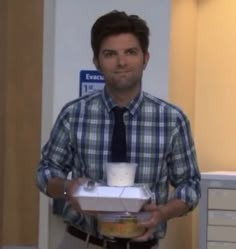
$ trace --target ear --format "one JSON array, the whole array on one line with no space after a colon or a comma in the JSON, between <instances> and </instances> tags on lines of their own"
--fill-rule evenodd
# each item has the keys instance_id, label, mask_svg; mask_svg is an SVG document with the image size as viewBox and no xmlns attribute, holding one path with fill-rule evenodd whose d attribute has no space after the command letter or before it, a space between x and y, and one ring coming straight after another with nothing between
<instances>
[{"instance_id":1,"label":"ear","mask_svg":"<svg viewBox=\"0 0 236 249\"><path fill-rule=\"evenodd\" d=\"M146 52L144 55L144 60L143 69L145 69L148 63L150 56L149 52Z\"/></svg>"},{"instance_id":2,"label":"ear","mask_svg":"<svg viewBox=\"0 0 236 249\"><path fill-rule=\"evenodd\" d=\"M97 70L100 70L98 59L95 57L93 57L93 62Z\"/></svg>"}]
</instances>

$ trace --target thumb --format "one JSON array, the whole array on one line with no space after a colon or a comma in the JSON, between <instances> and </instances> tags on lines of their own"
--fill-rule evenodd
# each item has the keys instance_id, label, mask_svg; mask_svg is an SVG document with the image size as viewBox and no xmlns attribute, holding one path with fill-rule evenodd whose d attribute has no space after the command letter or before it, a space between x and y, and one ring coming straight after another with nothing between
<instances>
[{"instance_id":1,"label":"thumb","mask_svg":"<svg viewBox=\"0 0 236 249\"><path fill-rule=\"evenodd\" d=\"M148 204L146 204L143 206L143 210L146 211L156 211L158 209L156 204L152 203Z\"/></svg>"}]
</instances>

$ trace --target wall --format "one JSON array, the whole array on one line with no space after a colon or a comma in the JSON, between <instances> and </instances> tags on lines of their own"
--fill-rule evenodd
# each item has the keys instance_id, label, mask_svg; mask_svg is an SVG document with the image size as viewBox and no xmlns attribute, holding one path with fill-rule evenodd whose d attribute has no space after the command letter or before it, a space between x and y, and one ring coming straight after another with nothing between
<instances>
[{"instance_id":1,"label":"wall","mask_svg":"<svg viewBox=\"0 0 236 249\"><path fill-rule=\"evenodd\" d=\"M196 0L191 0L187 1L183 0L177 0L179 1L172 0L171 7L171 15L170 48L169 80L169 98L171 102L175 103L181 107L185 112L188 116L191 122L192 128L194 128L195 101L196 63L196 50L197 28L197 9Z\"/></svg>"},{"instance_id":2,"label":"wall","mask_svg":"<svg viewBox=\"0 0 236 249\"><path fill-rule=\"evenodd\" d=\"M40 115L41 89L42 23L42 1L37 0L33 1L4 0L0 0L0 71L0 164L0 246L6 246L21 245L23 246L36 245L38 237L38 193L35 186L35 167L39 159L40 139Z\"/></svg>"},{"instance_id":3,"label":"wall","mask_svg":"<svg viewBox=\"0 0 236 249\"><path fill-rule=\"evenodd\" d=\"M201 171L211 171L224 170L235 171L236 167L236 158L235 154L236 142L235 128L236 126L236 114L235 110L236 102L235 94L236 90L236 73L234 69L236 64L236 31L235 27L236 23L236 1L232 0L191 0L187 1L183 0L172 0L171 9L170 57L169 86L169 97L171 101L182 107L184 111L188 114L192 127L197 150L199 164ZM192 222L192 226L185 226L181 223L181 232L184 230L190 236L189 227L192 234L192 249L198 249L198 237L197 233L198 225L197 209L191 216ZM177 221L173 221L173 235L178 229Z\"/></svg>"},{"instance_id":4,"label":"wall","mask_svg":"<svg viewBox=\"0 0 236 249\"><path fill-rule=\"evenodd\" d=\"M4 155L5 151L4 147L5 141L4 142L5 121L4 123L5 117L5 83L4 85L5 79L5 44L6 46L5 39L0 38L0 90L1 88L0 95L0 173L0 225L0 246L1 248L3 236L2 238L3 229L2 225L1 225L3 221L3 193L4 193L3 189L3 185L4 167L3 168L4 162ZM5 37L6 32L5 23L6 18L5 15L5 3L4 1L0 1L0 37Z\"/></svg>"},{"instance_id":5,"label":"wall","mask_svg":"<svg viewBox=\"0 0 236 249\"><path fill-rule=\"evenodd\" d=\"M200 166L203 171L226 170L236 170L236 155L235 151L236 145L236 134L235 130L236 124L236 72L235 68L236 64L236 1L232 0L226 0L203 1L198 1L198 30L197 49L198 53L197 57L196 78L197 82L196 87L195 108L195 126L197 127L195 134L199 157Z\"/></svg>"}]
</instances>

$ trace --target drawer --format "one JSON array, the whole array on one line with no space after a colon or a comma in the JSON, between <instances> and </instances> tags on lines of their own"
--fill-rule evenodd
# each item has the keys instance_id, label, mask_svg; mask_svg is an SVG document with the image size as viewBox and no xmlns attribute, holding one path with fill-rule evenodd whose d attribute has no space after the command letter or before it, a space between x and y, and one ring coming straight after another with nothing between
<instances>
[{"instance_id":1,"label":"drawer","mask_svg":"<svg viewBox=\"0 0 236 249\"><path fill-rule=\"evenodd\" d=\"M231 226L236 226L236 211L216 211L210 210L212 211L208 211L208 225L214 225ZM236 247L234 248L236 249Z\"/></svg>"},{"instance_id":2,"label":"drawer","mask_svg":"<svg viewBox=\"0 0 236 249\"><path fill-rule=\"evenodd\" d=\"M236 190L226 189L209 189L208 192L208 209L217 209L232 210L236 210Z\"/></svg>"},{"instance_id":3,"label":"drawer","mask_svg":"<svg viewBox=\"0 0 236 249\"><path fill-rule=\"evenodd\" d=\"M230 242L236 242L236 227L224 226L208 226L208 231L207 240L209 241L213 241Z\"/></svg>"},{"instance_id":4,"label":"drawer","mask_svg":"<svg viewBox=\"0 0 236 249\"><path fill-rule=\"evenodd\" d=\"M236 249L236 243L232 243L220 242L208 242L207 245L207 249Z\"/></svg>"}]
</instances>

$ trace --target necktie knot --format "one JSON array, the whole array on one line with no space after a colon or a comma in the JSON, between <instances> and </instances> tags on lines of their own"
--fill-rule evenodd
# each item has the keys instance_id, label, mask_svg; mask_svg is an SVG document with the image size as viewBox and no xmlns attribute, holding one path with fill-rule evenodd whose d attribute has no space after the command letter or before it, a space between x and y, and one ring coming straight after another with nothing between
<instances>
[{"instance_id":1,"label":"necktie knot","mask_svg":"<svg viewBox=\"0 0 236 249\"><path fill-rule=\"evenodd\" d=\"M114 113L115 117L115 121L118 120L123 120L123 115L126 111L127 109L128 108L124 107L121 108L117 106L112 109Z\"/></svg>"}]
</instances>

